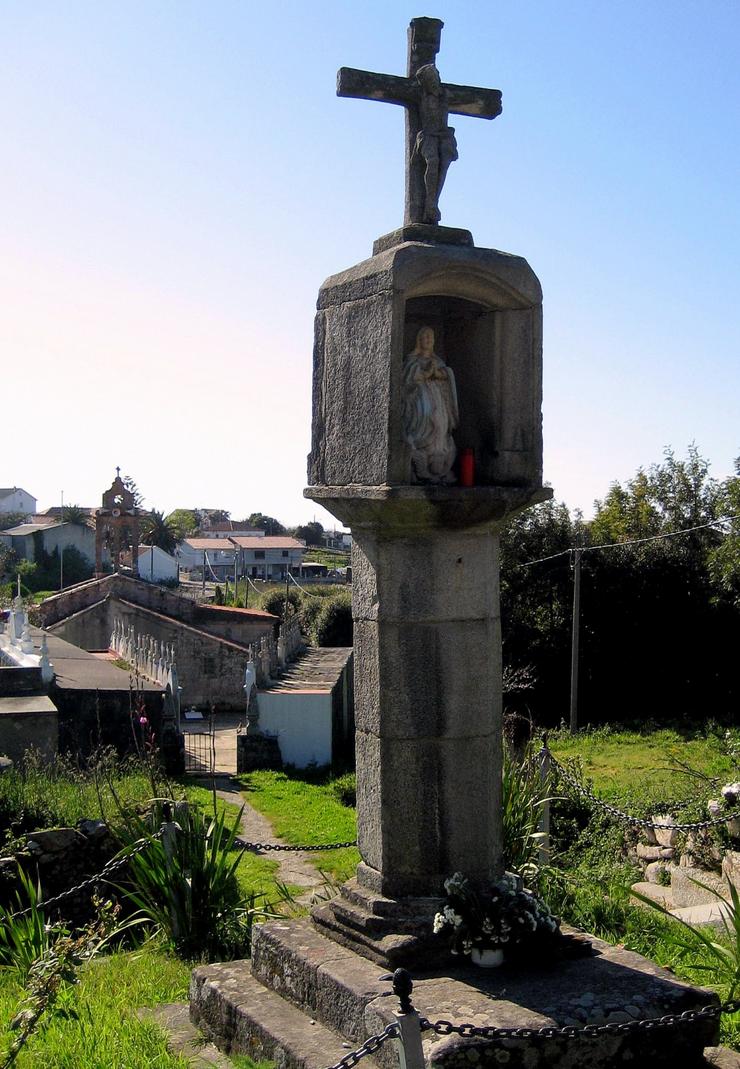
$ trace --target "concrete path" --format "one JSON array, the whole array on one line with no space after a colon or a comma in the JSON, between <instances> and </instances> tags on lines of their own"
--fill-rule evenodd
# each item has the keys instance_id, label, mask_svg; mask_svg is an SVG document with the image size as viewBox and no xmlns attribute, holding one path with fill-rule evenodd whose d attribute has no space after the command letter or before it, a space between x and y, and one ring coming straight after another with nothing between
<instances>
[{"instance_id":1,"label":"concrete path","mask_svg":"<svg viewBox=\"0 0 740 1069\"><path fill-rule=\"evenodd\" d=\"M310 854L301 852L255 851L258 855L278 862L277 879L284 884L305 889L297 896L296 901L302 905L310 905L315 893L323 887L323 882L317 868L309 861ZM223 777L216 780L217 796L226 802L244 806L241 827L241 837L248 841L276 845L284 843L273 832L270 821L246 802L240 791L239 785L230 779Z\"/></svg>"}]
</instances>

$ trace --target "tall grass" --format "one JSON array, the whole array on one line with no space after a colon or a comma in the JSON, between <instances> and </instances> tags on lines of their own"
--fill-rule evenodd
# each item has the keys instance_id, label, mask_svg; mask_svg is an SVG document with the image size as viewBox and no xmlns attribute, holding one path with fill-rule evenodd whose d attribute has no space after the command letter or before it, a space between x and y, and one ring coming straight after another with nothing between
<instances>
[{"instance_id":1,"label":"tall grass","mask_svg":"<svg viewBox=\"0 0 740 1069\"><path fill-rule=\"evenodd\" d=\"M132 841L147 837L148 848L132 856L129 865L132 887L122 887L130 901L164 934L179 956L190 959L223 960L248 955L252 924L256 918L267 915L267 907L259 908L256 894L244 895L236 875L242 853L234 846L242 815L229 823L223 812L207 817L198 807L188 806L178 813L178 820L162 838L153 838L143 820L131 817L122 834Z\"/></svg>"}]
</instances>

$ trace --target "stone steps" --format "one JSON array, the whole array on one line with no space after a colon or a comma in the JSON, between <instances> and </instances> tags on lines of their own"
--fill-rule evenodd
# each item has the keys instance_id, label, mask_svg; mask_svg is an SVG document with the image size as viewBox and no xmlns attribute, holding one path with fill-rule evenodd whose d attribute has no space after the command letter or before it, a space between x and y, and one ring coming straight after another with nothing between
<instances>
[{"instance_id":1,"label":"stone steps","mask_svg":"<svg viewBox=\"0 0 740 1069\"><path fill-rule=\"evenodd\" d=\"M389 979L376 964L329 939L306 920L257 925L253 935L253 961L203 966L195 969L191 986L191 1014L194 1022L223 1050L276 1059L282 1069L324 1069L394 1021L397 1004ZM593 956L483 970L465 964L450 972L415 974L413 1001L420 1013L430 1019L504 1027L534 1028L646 1019L717 1003L714 994L687 985L640 956L593 939ZM715 1022L701 1020L680 1027L600 1036L598 1041L564 1039L508 1041L509 1066L533 1069L565 1069L577 1064L606 1069L622 1063L661 1069L704 1065L703 1048L717 1041ZM503 1048L473 1037L439 1036L428 1030L423 1039L427 1064L436 1069L456 1069L480 1061L494 1065ZM398 1056L394 1042L388 1042L374 1057L381 1069L398 1069Z\"/></svg>"},{"instance_id":2,"label":"stone steps","mask_svg":"<svg viewBox=\"0 0 740 1069\"><path fill-rule=\"evenodd\" d=\"M349 1053L351 1044L256 979L251 973L248 960L201 967L195 970L191 982L191 1016L202 1032L220 1048L230 1053L243 1053L257 1060L270 1060L276 1062L280 1069L321 1069L334 1064Z\"/></svg>"},{"instance_id":3,"label":"stone steps","mask_svg":"<svg viewBox=\"0 0 740 1069\"><path fill-rule=\"evenodd\" d=\"M707 894L705 899L700 898L695 904L680 906L673 901L671 889L660 885L644 882L633 884L632 890L640 893L668 910L673 917L692 925L708 925L724 930L724 918L729 916L728 908L717 897ZM635 905L645 905L633 896L632 900Z\"/></svg>"}]
</instances>

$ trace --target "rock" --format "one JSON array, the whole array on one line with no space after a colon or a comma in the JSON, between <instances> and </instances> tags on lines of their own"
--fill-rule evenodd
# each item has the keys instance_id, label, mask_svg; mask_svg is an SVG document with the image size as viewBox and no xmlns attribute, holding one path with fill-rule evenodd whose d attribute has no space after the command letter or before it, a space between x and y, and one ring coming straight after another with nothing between
<instances>
[{"instance_id":1,"label":"rock","mask_svg":"<svg viewBox=\"0 0 740 1069\"><path fill-rule=\"evenodd\" d=\"M108 828L106 823L101 820L81 820L78 825L79 830L87 839L96 841L105 837L108 833Z\"/></svg>"},{"instance_id":2,"label":"rock","mask_svg":"<svg viewBox=\"0 0 740 1069\"><path fill-rule=\"evenodd\" d=\"M626 1010L616 1010L609 1013L607 1017L607 1023L626 1023L633 1019L631 1016Z\"/></svg>"},{"instance_id":3,"label":"rock","mask_svg":"<svg viewBox=\"0 0 740 1069\"><path fill-rule=\"evenodd\" d=\"M56 828L28 833L26 839L29 847L33 852L50 853L59 853L67 851L73 851L85 845L85 837L75 828Z\"/></svg>"},{"instance_id":4,"label":"rock","mask_svg":"<svg viewBox=\"0 0 740 1069\"><path fill-rule=\"evenodd\" d=\"M671 881L670 896L675 907L685 907L715 903L719 901L717 894L722 895L726 893L726 884L720 875L697 868L674 866L671 871Z\"/></svg>"},{"instance_id":5,"label":"rock","mask_svg":"<svg viewBox=\"0 0 740 1069\"><path fill-rule=\"evenodd\" d=\"M14 764L12 759L4 755L0 755L0 775L1 775L9 771L13 768Z\"/></svg>"},{"instance_id":6,"label":"rock","mask_svg":"<svg viewBox=\"0 0 740 1069\"><path fill-rule=\"evenodd\" d=\"M658 816L654 815L652 818L654 826L654 831L657 842L660 846L668 848L674 846L678 835L678 831L663 827L666 825L671 825L675 823L675 818L669 815L664 815Z\"/></svg>"},{"instance_id":7,"label":"rock","mask_svg":"<svg viewBox=\"0 0 740 1069\"><path fill-rule=\"evenodd\" d=\"M740 891L740 852L734 851L727 851L722 862L722 873L728 884L734 885Z\"/></svg>"},{"instance_id":8,"label":"rock","mask_svg":"<svg viewBox=\"0 0 740 1069\"><path fill-rule=\"evenodd\" d=\"M662 874L670 872L670 866L664 861L656 861L647 865L645 871L645 879L650 883L657 884L661 884L661 880Z\"/></svg>"},{"instance_id":9,"label":"rock","mask_svg":"<svg viewBox=\"0 0 740 1069\"><path fill-rule=\"evenodd\" d=\"M726 822L727 831L733 839L740 839L740 817L734 817Z\"/></svg>"},{"instance_id":10,"label":"rock","mask_svg":"<svg viewBox=\"0 0 740 1069\"><path fill-rule=\"evenodd\" d=\"M637 857L643 861L652 862L660 859L661 855L661 848L656 845L647 845L643 843L638 843L636 849Z\"/></svg>"},{"instance_id":11,"label":"rock","mask_svg":"<svg viewBox=\"0 0 740 1069\"><path fill-rule=\"evenodd\" d=\"M654 829L651 827L642 827L640 834L642 835L644 844L653 846L657 844L657 840Z\"/></svg>"},{"instance_id":12,"label":"rock","mask_svg":"<svg viewBox=\"0 0 740 1069\"><path fill-rule=\"evenodd\" d=\"M667 860L671 860L674 856L675 852L673 848L669 847L665 847L660 849L660 858Z\"/></svg>"},{"instance_id":13,"label":"rock","mask_svg":"<svg viewBox=\"0 0 740 1069\"><path fill-rule=\"evenodd\" d=\"M624 1012L634 1019L640 1019L642 1015L642 1010L636 1005L629 1004L624 1007Z\"/></svg>"}]
</instances>

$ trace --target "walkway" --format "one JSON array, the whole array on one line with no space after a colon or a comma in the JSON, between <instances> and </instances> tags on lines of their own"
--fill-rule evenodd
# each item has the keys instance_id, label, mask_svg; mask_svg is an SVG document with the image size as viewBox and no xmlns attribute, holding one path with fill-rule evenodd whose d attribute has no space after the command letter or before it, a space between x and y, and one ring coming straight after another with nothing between
<instances>
[{"instance_id":1,"label":"walkway","mask_svg":"<svg viewBox=\"0 0 740 1069\"><path fill-rule=\"evenodd\" d=\"M309 905L314 892L323 886L323 881L317 869L309 860L310 855L306 853L269 851L261 850L254 853L278 862L276 878L280 883L305 889L296 899L301 905ZM244 806L241 827L241 837L250 842L257 842L272 845L284 845L283 841L276 836L268 819L245 801L238 784L234 780L222 778L217 780L217 796L229 803Z\"/></svg>"}]
</instances>

